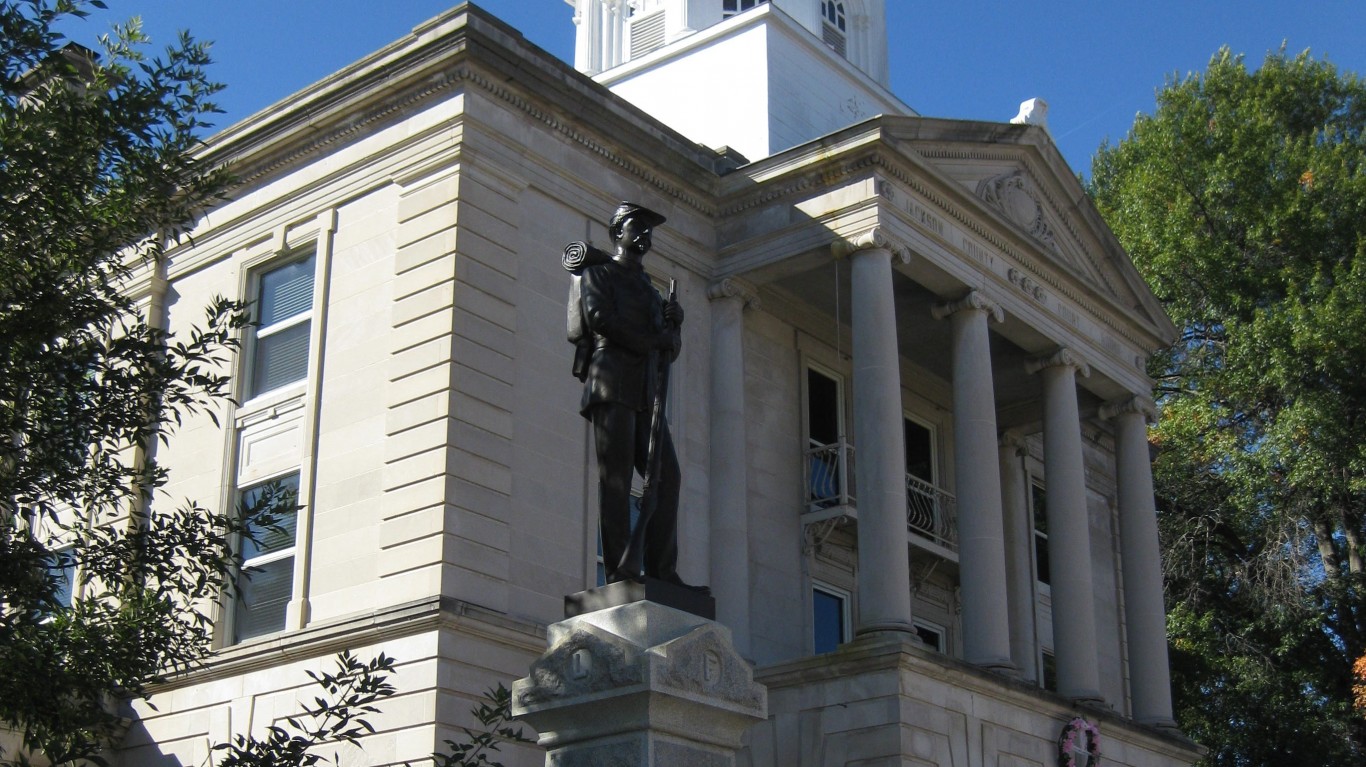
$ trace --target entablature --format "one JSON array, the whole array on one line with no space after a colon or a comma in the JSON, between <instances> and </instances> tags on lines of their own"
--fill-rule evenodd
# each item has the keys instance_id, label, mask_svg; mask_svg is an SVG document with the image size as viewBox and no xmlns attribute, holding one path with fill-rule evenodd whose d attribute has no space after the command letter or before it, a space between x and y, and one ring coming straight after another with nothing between
<instances>
[{"instance_id":1,"label":"entablature","mask_svg":"<svg viewBox=\"0 0 1366 767\"><path fill-rule=\"evenodd\" d=\"M1171 340L1171 325L1141 281L1121 249L1106 244L1114 238L1102 225L1059 218L1053 208L1063 193L1044 171L1053 168L1032 146L1009 146L996 153L998 159L1015 157L1015 171L983 166L989 172L971 184L945 173L890 129L917 118L878 118L811 145L737 171L748 183L727 179L731 193L720 202L718 273L723 276L741 275L761 285L817 268L830 255L826 245L875 226L907 246L916 258L898 271L944 299L958 298L969 289L981 289L1004 308L1008 319L999 331L1023 349L1040 353L1060 345L1082 349L1101 375L1088 385L1104 398L1150 388L1144 368L1148 355Z\"/></svg>"}]
</instances>

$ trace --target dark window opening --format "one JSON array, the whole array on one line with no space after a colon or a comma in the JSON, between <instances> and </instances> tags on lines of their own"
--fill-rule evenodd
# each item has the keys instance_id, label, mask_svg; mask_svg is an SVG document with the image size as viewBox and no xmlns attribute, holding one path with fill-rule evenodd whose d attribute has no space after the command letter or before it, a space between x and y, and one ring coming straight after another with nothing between
<instances>
[{"instance_id":1,"label":"dark window opening","mask_svg":"<svg viewBox=\"0 0 1366 767\"><path fill-rule=\"evenodd\" d=\"M817 587L812 588L814 653L819 654L832 652L846 640L845 598Z\"/></svg>"},{"instance_id":2,"label":"dark window opening","mask_svg":"<svg viewBox=\"0 0 1366 767\"><path fill-rule=\"evenodd\" d=\"M1051 577L1048 541L1046 492L1044 488L1034 483L1031 487L1031 507L1034 525L1034 542L1036 573L1037 580L1046 585L1051 584Z\"/></svg>"}]
</instances>

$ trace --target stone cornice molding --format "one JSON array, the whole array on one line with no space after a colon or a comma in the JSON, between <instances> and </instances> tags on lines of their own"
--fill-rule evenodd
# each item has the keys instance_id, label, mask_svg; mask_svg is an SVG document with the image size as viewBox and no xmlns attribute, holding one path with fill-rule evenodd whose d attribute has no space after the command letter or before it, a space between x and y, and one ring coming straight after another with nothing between
<instances>
[{"instance_id":1,"label":"stone cornice molding","mask_svg":"<svg viewBox=\"0 0 1366 767\"><path fill-rule=\"evenodd\" d=\"M1014 430L1008 430L1000 434L998 441L999 447L1004 450L1009 450L1017 457L1025 457L1028 453L1028 445L1024 436L1020 433Z\"/></svg>"},{"instance_id":2,"label":"stone cornice molding","mask_svg":"<svg viewBox=\"0 0 1366 767\"><path fill-rule=\"evenodd\" d=\"M761 304L756 287L748 281L741 278L732 277L713 282L707 289L707 295L710 300L719 300L725 298L736 298L742 300L744 309L758 309Z\"/></svg>"},{"instance_id":3,"label":"stone cornice molding","mask_svg":"<svg viewBox=\"0 0 1366 767\"><path fill-rule=\"evenodd\" d=\"M985 297L980 291L972 290L960 299L935 305L931 310L932 316L936 319L943 319L961 311L982 311L987 313L988 319L1000 323L1004 321L1004 312L1000 305Z\"/></svg>"},{"instance_id":4,"label":"stone cornice molding","mask_svg":"<svg viewBox=\"0 0 1366 767\"><path fill-rule=\"evenodd\" d=\"M356 83L346 88L334 87L295 94L311 100L306 114L287 116L279 124L236 125L211 138L202 158L211 164L225 163L237 173L233 187L237 190L286 169L300 164L338 144L359 137L448 92L472 86L615 165L662 194L711 218L718 213L710 194L698 194L676 176L670 177L653 163L635 160L621 150L620 136L601 141L602 125L564 119L556 104L544 103L537 77L509 78L496 71L500 57L483 53L507 45L499 38L498 21L476 9L465 12L466 24L434 43L415 43L381 61L361 61L372 69L351 73ZM439 74L414 78L395 87L388 85L394 72L420 73L436 67L438 61L443 64ZM660 140L686 149L689 143L664 137ZM700 155L689 159L705 168L708 158ZM614 104L604 104L615 116L634 117L614 111ZM293 106L281 105L280 113L287 113ZM647 140L648 127L638 133ZM491 20L495 27L484 26Z\"/></svg>"},{"instance_id":5,"label":"stone cornice molding","mask_svg":"<svg viewBox=\"0 0 1366 767\"><path fill-rule=\"evenodd\" d=\"M1144 423L1151 424L1157 422L1157 412L1155 404L1150 398L1140 395L1133 395L1104 403L1099 410L1099 414L1103 420L1111 420L1126 414L1137 414L1143 417Z\"/></svg>"},{"instance_id":6,"label":"stone cornice molding","mask_svg":"<svg viewBox=\"0 0 1366 767\"><path fill-rule=\"evenodd\" d=\"M1069 348L1063 347L1050 354L1041 356L1026 361L1026 371L1032 375L1044 369L1054 367L1072 367L1083 377L1090 377L1090 367L1076 352Z\"/></svg>"},{"instance_id":7,"label":"stone cornice molding","mask_svg":"<svg viewBox=\"0 0 1366 767\"><path fill-rule=\"evenodd\" d=\"M883 250L891 254L894 263L908 264L910 260L910 251L904 245L888 236L884 228L880 226L875 226L850 237L835 240L831 247L832 253L837 260L848 258L861 251Z\"/></svg>"}]
</instances>

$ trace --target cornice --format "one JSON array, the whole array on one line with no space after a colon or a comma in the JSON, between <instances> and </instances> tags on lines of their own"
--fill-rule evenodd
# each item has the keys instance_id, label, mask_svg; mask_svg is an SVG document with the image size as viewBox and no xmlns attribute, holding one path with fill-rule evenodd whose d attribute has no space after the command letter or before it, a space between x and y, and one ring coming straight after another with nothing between
<instances>
[{"instance_id":1,"label":"cornice","mask_svg":"<svg viewBox=\"0 0 1366 767\"><path fill-rule=\"evenodd\" d=\"M718 207L717 214L722 217L736 216L778 200L815 189L824 189L859 175L864 171L878 167L880 163L876 149L869 149L863 153L828 164L812 165L804 163L797 166L798 170L783 181L772 180L761 184L759 190L744 195L730 203Z\"/></svg>"},{"instance_id":2,"label":"cornice","mask_svg":"<svg viewBox=\"0 0 1366 767\"><path fill-rule=\"evenodd\" d=\"M1010 281L1040 303L1045 298L1044 286L1073 305L1103 327L1136 348L1149 351L1162 345L1160 328L1154 327L1141 334L1115 319L1115 312L1102 310L1100 302L1086 295L1085 290L1060 278L1054 269L1043 268L1041 259L1029 255L982 221L986 204L965 189L953 197L940 192L920 174L911 172L911 154L926 158L971 158L1022 163L1029 171L1033 185L1047 193L1047 186L1036 181L1039 171L1031 153L1015 145L994 149L969 149L897 148L889 142L904 140L883 129L880 121L892 118L876 118L868 124L853 127L822 142L822 154L811 154L804 163L789 159L793 171L760 181L758 189L733 197L718 207L717 215L728 218L801 193L827 188L878 172L903 185L954 225L1014 263ZM1075 224L1057 205L1056 196L1045 197L1065 222L1068 232L1076 236ZM971 259L963 244L940 236L946 247L964 259ZM1042 251L1045 246L1031 242L1030 247ZM846 148L839 152L841 138ZM965 207L963 200L976 209Z\"/></svg>"},{"instance_id":3,"label":"cornice","mask_svg":"<svg viewBox=\"0 0 1366 767\"><path fill-rule=\"evenodd\" d=\"M245 187L281 169L296 163L350 137L361 133L369 127L383 121L387 118L444 91L453 90L467 79L468 67L460 67L429 83L427 87L409 93L403 98L388 102L382 107L369 112L357 120L340 122L329 131L317 133L314 139L293 147L283 154L271 156L268 161L255 163L249 161L241 164L242 171L230 161L229 165L237 174L234 188Z\"/></svg>"},{"instance_id":4,"label":"cornice","mask_svg":"<svg viewBox=\"0 0 1366 767\"><path fill-rule=\"evenodd\" d=\"M202 156L206 162L228 164L238 175L236 190L318 155L330 147L371 130L409 110L463 87L472 87L513 108L618 167L660 193L708 217L718 215L708 188L700 195L657 169L658 162L638 161L618 149L632 138L661 144L654 152L678 153L679 161L698 170L697 183L709 188L716 154L687 140L611 92L538 51L520 49L521 37L477 8L462 8L414 30L414 34L296 95L290 103L279 104L211 138ZM574 98L601 99L599 108L578 112L571 106L550 103ZM600 140L609 119L617 120L624 134ZM564 119L556 109L589 119ZM507 73L491 74L507 64ZM549 102L537 104L537 96Z\"/></svg>"}]
</instances>

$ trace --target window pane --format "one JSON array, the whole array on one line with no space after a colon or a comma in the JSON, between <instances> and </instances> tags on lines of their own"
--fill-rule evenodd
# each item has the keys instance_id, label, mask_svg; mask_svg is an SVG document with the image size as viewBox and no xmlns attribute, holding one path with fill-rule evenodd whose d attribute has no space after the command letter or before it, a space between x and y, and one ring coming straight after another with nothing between
<instances>
[{"instance_id":1,"label":"window pane","mask_svg":"<svg viewBox=\"0 0 1366 767\"><path fill-rule=\"evenodd\" d=\"M245 539L242 545L242 558L246 560L294 546L296 537L299 475L293 474L273 481L254 486L243 492L239 512L245 514L268 512L274 518L273 523L268 526L253 523L250 527L251 536L257 540Z\"/></svg>"},{"instance_id":2,"label":"window pane","mask_svg":"<svg viewBox=\"0 0 1366 767\"><path fill-rule=\"evenodd\" d=\"M943 652L942 634L938 630L925 626L919 624L915 624L915 629L918 636L927 647L939 652Z\"/></svg>"},{"instance_id":3,"label":"window pane","mask_svg":"<svg viewBox=\"0 0 1366 767\"><path fill-rule=\"evenodd\" d=\"M1038 485L1031 485L1031 508L1035 531L1034 538L1036 573L1037 580L1044 584L1051 584L1051 568L1048 545L1047 524L1047 509L1046 490Z\"/></svg>"},{"instance_id":4,"label":"window pane","mask_svg":"<svg viewBox=\"0 0 1366 767\"><path fill-rule=\"evenodd\" d=\"M263 274L260 280L260 298L258 320L264 327L310 310L312 306L314 271L314 257L310 256L304 260L291 263Z\"/></svg>"},{"instance_id":5,"label":"window pane","mask_svg":"<svg viewBox=\"0 0 1366 767\"><path fill-rule=\"evenodd\" d=\"M1039 582L1051 586L1051 567L1047 536L1036 533L1034 538L1035 544L1035 557L1037 570L1036 577Z\"/></svg>"},{"instance_id":6,"label":"window pane","mask_svg":"<svg viewBox=\"0 0 1366 767\"><path fill-rule=\"evenodd\" d=\"M835 380L812 369L807 370L807 381L809 438L813 444L827 445L836 443L839 438L839 412L840 406L838 388L838 384Z\"/></svg>"},{"instance_id":7,"label":"window pane","mask_svg":"<svg viewBox=\"0 0 1366 767\"><path fill-rule=\"evenodd\" d=\"M1047 536L1047 509L1046 492L1044 488L1038 485L1031 485L1031 503L1034 520L1034 526L1036 531Z\"/></svg>"},{"instance_id":8,"label":"window pane","mask_svg":"<svg viewBox=\"0 0 1366 767\"><path fill-rule=\"evenodd\" d=\"M929 483L933 483L933 449L930 429L908 419L904 419L904 433L906 460L906 470L908 474Z\"/></svg>"},{"instance_id":9,"label":"window pane","mask_svg":"<svg viewBox=\"0 0 1366 767\"><path fill-rule=\"evenodd\" d=\"M235 642L282 630L285 626L286 607L292 594L293 557L287 557L263 565L245 568L240 584L240 594L236 605L235 626Z\"/></svg>"},{"instance_id":10,"label":"window pane","mask_svg":"<svg viewBox=\"0 0 1366 767\"><path fill-rule=\"evenodd\" d=\"M820 654L834 651L844 640L845 633L844 620L844 599L838 596L818 589L813 589L813 611L814 645L815 653Z\"/></svg>"},{"instance_id":11,"label":"window pane","mask_svg":"<svg viewBox=\"0 0 1366 767\"><path fill-rule=\"evenodd\" d=\"M1045 689L1056 692L1058 688L1057 679L1056 657L1050 652L1045 649L1042 653L1043 679L1043 685Z\"/></svg>"},{"instance_id":12,"label":"window pane","mask_svg":"<svg viewBox=\"0 0 1366 767\"><path fill-rule=\"evenodd\" d=\"M307 375L310 328L311 323L304 322L280 332L257 339L253 372L252 396L301 380Z\"/></svg>"},{"instance_id":13,"label":"window pane","mask_svg":"<svg viewBox=\"0 0 1366 767\"><path fill-rule=\"evenodd\" d=\"M76 563L69 550L58 552L53 555L53 564L54 568L53 577L55 588L54 598L57 604L63 607L71 607L73 600L74 592Z\"/></svg>"}]
</instances>

